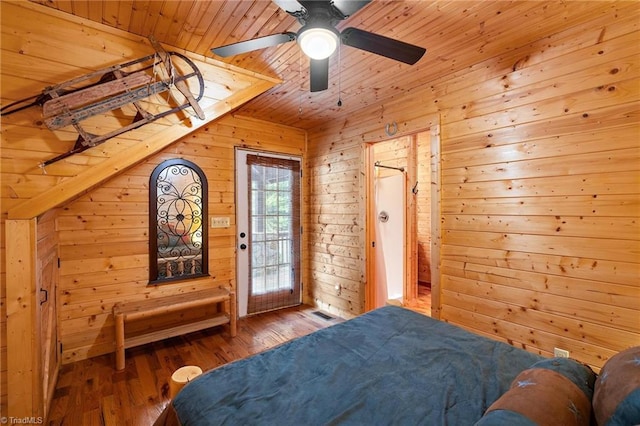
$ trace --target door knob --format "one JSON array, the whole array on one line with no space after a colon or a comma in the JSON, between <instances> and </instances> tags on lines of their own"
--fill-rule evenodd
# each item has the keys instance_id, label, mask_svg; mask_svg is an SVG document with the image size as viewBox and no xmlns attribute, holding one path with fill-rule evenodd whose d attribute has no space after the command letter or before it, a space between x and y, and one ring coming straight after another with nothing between
<instances>
[{"instance_id":1,"label":"door knob","mask_svg":"<svg viewBox=\"0 0 640 426\"><path fill-rule=\"evenodd\" d=\"M247 247L247 245L243 243L240 245L240 249L243 250L245 250Z\"/></svg>"}]
</instances>

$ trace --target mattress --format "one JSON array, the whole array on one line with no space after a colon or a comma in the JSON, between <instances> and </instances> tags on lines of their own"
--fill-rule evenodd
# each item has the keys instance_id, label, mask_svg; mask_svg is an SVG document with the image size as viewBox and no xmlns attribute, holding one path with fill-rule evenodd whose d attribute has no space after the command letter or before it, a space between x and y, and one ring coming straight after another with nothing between
<instances>
[{"instance_id":1,"label":"mattress","mask_svg":"<svg viewBox=\"0 0 640 426\"><path fill-rule=\"evenodd\" d=\"M315 332L254 356L225 365L205 373L184 387L157 421L156 425L328 425L332 424L351 425L419 424L432 425L471 425L481 418L486 409L504 393L519 373L544 358L521 349L468 332L458 327L397 306L385 306L352 319Z\"/></svg>"}]
</instances>

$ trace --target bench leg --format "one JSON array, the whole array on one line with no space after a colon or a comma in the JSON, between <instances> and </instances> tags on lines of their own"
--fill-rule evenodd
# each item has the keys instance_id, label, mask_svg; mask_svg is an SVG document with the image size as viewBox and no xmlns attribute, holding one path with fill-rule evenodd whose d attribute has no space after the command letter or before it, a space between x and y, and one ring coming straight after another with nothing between
<instances>
[{"instance_id":1,"label":"bench leg","mask_svg":"<svg viewBox=\"0 0 640 426\"><path fill-rule=\"evenodd\" d=\"M118 313L115 317L115 327L116 349L116 370L123 370L125 367L125 350L124 327L124 315Z\"/></svg>"},{"instance_id":2,"label":"bench leg","mask_svg":"<svg viewBox=\"0 0 640 426\"><path fill-rule=\"evenodd\" d=\"M235 337L237 333L237 326L236 297L236 293L232 291L230 294L229 304L230 306L229 314L230 318L230 333L231 337Z\"/></svg>"}]
</instances>

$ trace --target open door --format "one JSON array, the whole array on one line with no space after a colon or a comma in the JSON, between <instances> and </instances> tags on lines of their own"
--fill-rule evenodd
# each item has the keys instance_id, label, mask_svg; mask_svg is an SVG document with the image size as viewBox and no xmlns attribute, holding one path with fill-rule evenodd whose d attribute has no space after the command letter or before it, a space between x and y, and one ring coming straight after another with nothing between
<instances>
[{"instance_id":1,"label":"open door","mask_svg":"<svg viewBox=\"0 0 640 426\"><path fill-rule=\"evenodd\" d=\"M58 334L56 300L58 273L58 256L56 247L51 248L39 262L38 276L38 305L40 320L40 358L42 365L42 393L44 400L45 413L48 411L55 388L60 362L58 347Z\"/></svg>"},{"instance_id":2,"label":"open door","mask_svg":"<svg viewBox=\"0 0 640 426\"><path fill-rule=\"evenodd\" d=\"M367 236L367 289L365 297L365 309L370 310L388 303L405 304L415 298L417 293L417 247L415 234L416 210L415 198L412 192L415 181L415 138L410 135L390 140L367 144L365 148L367 208L366 220Z\"/></svg>"},{"instance_id":3,"label":"open door","mask_svg":"<svg viewBox=\"0 0 640 426\"><path fill-rule=\"evenodd\" d=\"M404 202L403 207L405 211L404 230L396 225L397 232L403 232L405 272L401 273L394 272L395 280L403 280L402 305L439 318L440 296L439 270L440 254L440 134L436 116L428 129L414 134L384 141L364 145L365 180L367 201L366 206L366 278L365 309L370 310L385 303L396 303L397 299L389 293L389 287L385 285L386 295L380 288L380 282L383 278L386 260L381 262L380 257L386 258L385 247L380 247L377 242L381 208L376 207L380 202L376 186L390 176L404 177L405 187L401 190ZM430 283L427 304L424 299L424 294L419 294L418 281ZM391 201L392 205L401 201Z\"/></svg>"},{"instance_id":4,"label":"open door","mask_svg":"<svg viewBox=\"0 0 640 426\"><path fill-rule=\"evenodd\" d=\"M407 279L408 266L407 255L410 250L405 243L406 239L407 210L406 205L406 179L405 170L399 171L395 174L374 178L374 196L373 205L375 221L376 287L375 307L381 307L388 303L402 304L404 299L404 289Z\"/></svg>"}]
</instances>

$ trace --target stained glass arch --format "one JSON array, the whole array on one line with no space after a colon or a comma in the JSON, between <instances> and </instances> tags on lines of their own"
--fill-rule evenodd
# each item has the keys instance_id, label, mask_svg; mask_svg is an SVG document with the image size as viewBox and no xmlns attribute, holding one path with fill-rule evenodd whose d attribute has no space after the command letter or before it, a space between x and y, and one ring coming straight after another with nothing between
<instances>
[{"instance_id":1,"label":"stained glass arch","mask_svg":"<svg viewBox=\"0 0 640 426\"><path fill-rule=\"evenodd\" d=\"M154 169L150 178L150 199L149 206L150 284L158 284L178 280L208 276L208 242L207 223L208 187L205 174L196 164L184 159L171 159L163 162Z\"/></svg>"}]
</instances>

